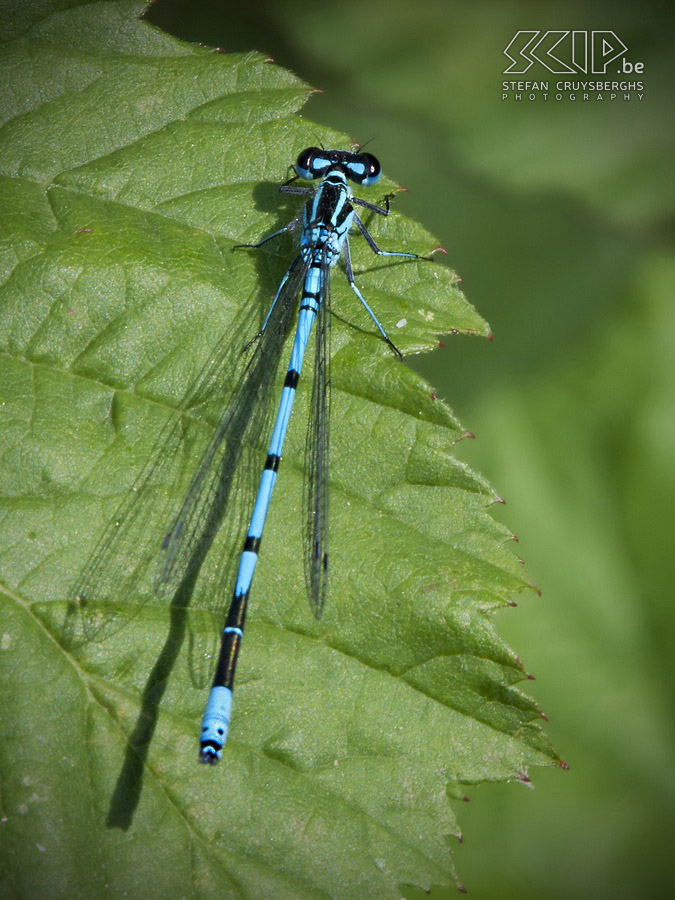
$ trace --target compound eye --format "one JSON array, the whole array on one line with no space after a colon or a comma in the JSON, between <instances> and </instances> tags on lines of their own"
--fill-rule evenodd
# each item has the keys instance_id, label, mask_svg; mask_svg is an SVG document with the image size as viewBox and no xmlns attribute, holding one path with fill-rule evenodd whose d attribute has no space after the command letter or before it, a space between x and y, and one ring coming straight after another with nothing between
<instances>
[{"instance_id":1,"label":"compound eye","mask_svg":"<svg viewBox=\"0 0 675 900\"><path fill-rule=\"evenodd\" d=\"M298 156L295 167L298 175L302 178L309 180L316 178L317 174L313 169L313 165L316 155L322 151L315 147L311 147L302 151Z\"/></svg>"},{"instance_id":2,"label":"compound eye","mask_svg":"<svg viewBox=\"0 0 675 900\"><path fill-rule=\"evenodd\" d=\"M372 154L366 153L361 154L366 167L366 172L364 180L364 184L369 185L376 183L379 179L381 175L381 167L379 161Z\"/></svg>"}]
</instances>

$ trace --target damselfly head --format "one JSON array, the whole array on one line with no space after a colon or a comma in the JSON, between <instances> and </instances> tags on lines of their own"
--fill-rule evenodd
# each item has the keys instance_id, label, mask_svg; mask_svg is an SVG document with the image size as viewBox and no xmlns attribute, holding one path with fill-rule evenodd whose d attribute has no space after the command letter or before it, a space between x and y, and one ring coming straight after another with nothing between
<instances>
[{"instance_id":1,"label":"damselfly head","mask_svg":"<svg viewBox=\"0 0 675 900\"><path fill-rule=\"evenodd\" d=\"M337 169L354 182L360 185L372 185L379 180L381 173L381 167L379 161L370 153L356 153L351 151L329 150L311 147L302 151L297 158L295 168L299 177L310 180L322 177L329 171Z\"/></svg>"}]
</instances>

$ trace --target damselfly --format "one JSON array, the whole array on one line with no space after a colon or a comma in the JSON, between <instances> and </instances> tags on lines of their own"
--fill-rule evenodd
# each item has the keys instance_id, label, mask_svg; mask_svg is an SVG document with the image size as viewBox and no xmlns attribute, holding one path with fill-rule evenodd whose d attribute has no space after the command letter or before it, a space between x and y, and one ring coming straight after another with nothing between
<instances>
[{"instance_id":1,"label":"damselfly","mask_svg":"<svg viewBox=\"0 0 675 900\"><path fill-rule=\"evenodd\" d=\"M356 212L356 206L382 216L389 216L391 193L380 207L353 196L349 182L366 187L377 182L381 174L380 162L369 153L309 148L298 155L293 177L279 188L283 193L308 196L304 211L287 225L255 244L238 245L233 249L258 248L282 234L300 229L300 248L280 282L259 333L248 343L249 359L197 469L178 513L164 538L155 589L170 585L175 591L196 574L224 517L235 475L242 458L242 435L252 435L251 425L273 383L298 296L300 297L297 325L290 360L222 634L218 659L201 729L199 761L214 764L220 760L230 724L235 671L244 631L249 595L303 361L312 329L316 330L313 379L306 452L305 575L310 602L316 616L320 617L326 598L329 569L328 551L330 366L330 270L342 256L348 282L392 352L402 357L355 283L349 248L349 232L355 225L374 253L382 256L427 259L414 253L381 250ZM118 541L118 557L132 544L132 536L120 542L113 528L112 537L101 542L76 593L82 606L96 598L98 571L105 567L115 577L108 558L109 545ZM118 514L114 527L138 516L133 504ZM321 180L318 188L297 186L296 180Z\"/></svg>"}]
</instances>

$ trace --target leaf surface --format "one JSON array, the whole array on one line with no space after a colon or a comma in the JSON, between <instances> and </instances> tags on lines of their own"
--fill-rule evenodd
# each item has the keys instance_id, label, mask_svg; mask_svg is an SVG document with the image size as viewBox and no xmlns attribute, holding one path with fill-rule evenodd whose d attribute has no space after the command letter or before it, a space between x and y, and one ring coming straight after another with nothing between
<instances>
[{"instance_id":1,"label":"leaf surface","mask_svg":"<svg viewBox=\"0 0 675 900\"><path fill-rule=\"evenodd\" d=\"M398 897L401 884L451 883L454 877L445 836L459 833L450 799L463 797L465 784L514 778L558 758L539 729L539 710L516 686L525 676L521 662L494 632L490 614L531 584L507 544L512 535L488 513L497 497L485 481L451 455L463 428L422 379L390 356L337 270L333 287L332 580L325 618L314 621L305 599L301 542L303 443L311 370L301 388L256 575L230 741L218 770L196 765L196 738L205 696L193 651L218 630L237 528L222 530L188 611L126 595L115 601L127 626L100 640L70 641L64 623L78 573L171 423L180 422L175 469L166 483L161 508L177 503L237 372L238 350L257 329L294 248L291 236L257 253L231 253L232 246L270 233L297 214L297 201L276 193L298 151L311 144L348 147L348 139L297 117L308 88L258 55L224 55L185 45L140 22L141 3L122 1L76 5L37 3L15 20L2 52L4 83L0 186L5 211L1 246L0 345L2 349L0 577L3 586L2 729L5 832L3 876L8 893L20 896L113 896ZM356 236L351 244L359 286L404 353L426 351L447 331L487 334L487 326L462 296L448 267L424 262L382 264ZM428 253L437 242L420 227L397 214L368 224L381 246ZM186 405L189 388L218 348L230 344L205 397ZM148 516L148 540L161 541L167 520ZM363 197L380 201L379 186Z\"/></svg>"}]
</instances>

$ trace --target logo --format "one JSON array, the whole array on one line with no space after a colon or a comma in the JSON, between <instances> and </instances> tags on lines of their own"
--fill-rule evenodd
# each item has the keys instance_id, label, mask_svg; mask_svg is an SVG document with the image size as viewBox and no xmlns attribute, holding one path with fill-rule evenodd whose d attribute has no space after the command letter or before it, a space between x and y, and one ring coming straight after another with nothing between
<instances>
[{"instance_id":1,"label":"logo","mask_svg":"<svg viewBox=\"0 0 675 900\"><path fill-rule=\"evenodd\" d=\"M644 62L633 63L625 59L628 48L613 31L584 31L550 30L543 33L539 30L519 30L503 51L510 63L502 74L524 74L536 63L553 74L567 75L590 74L606 75L609 67L622 58L615 71L620 74L644 73Z\"/></svg>"}]
</instances>

